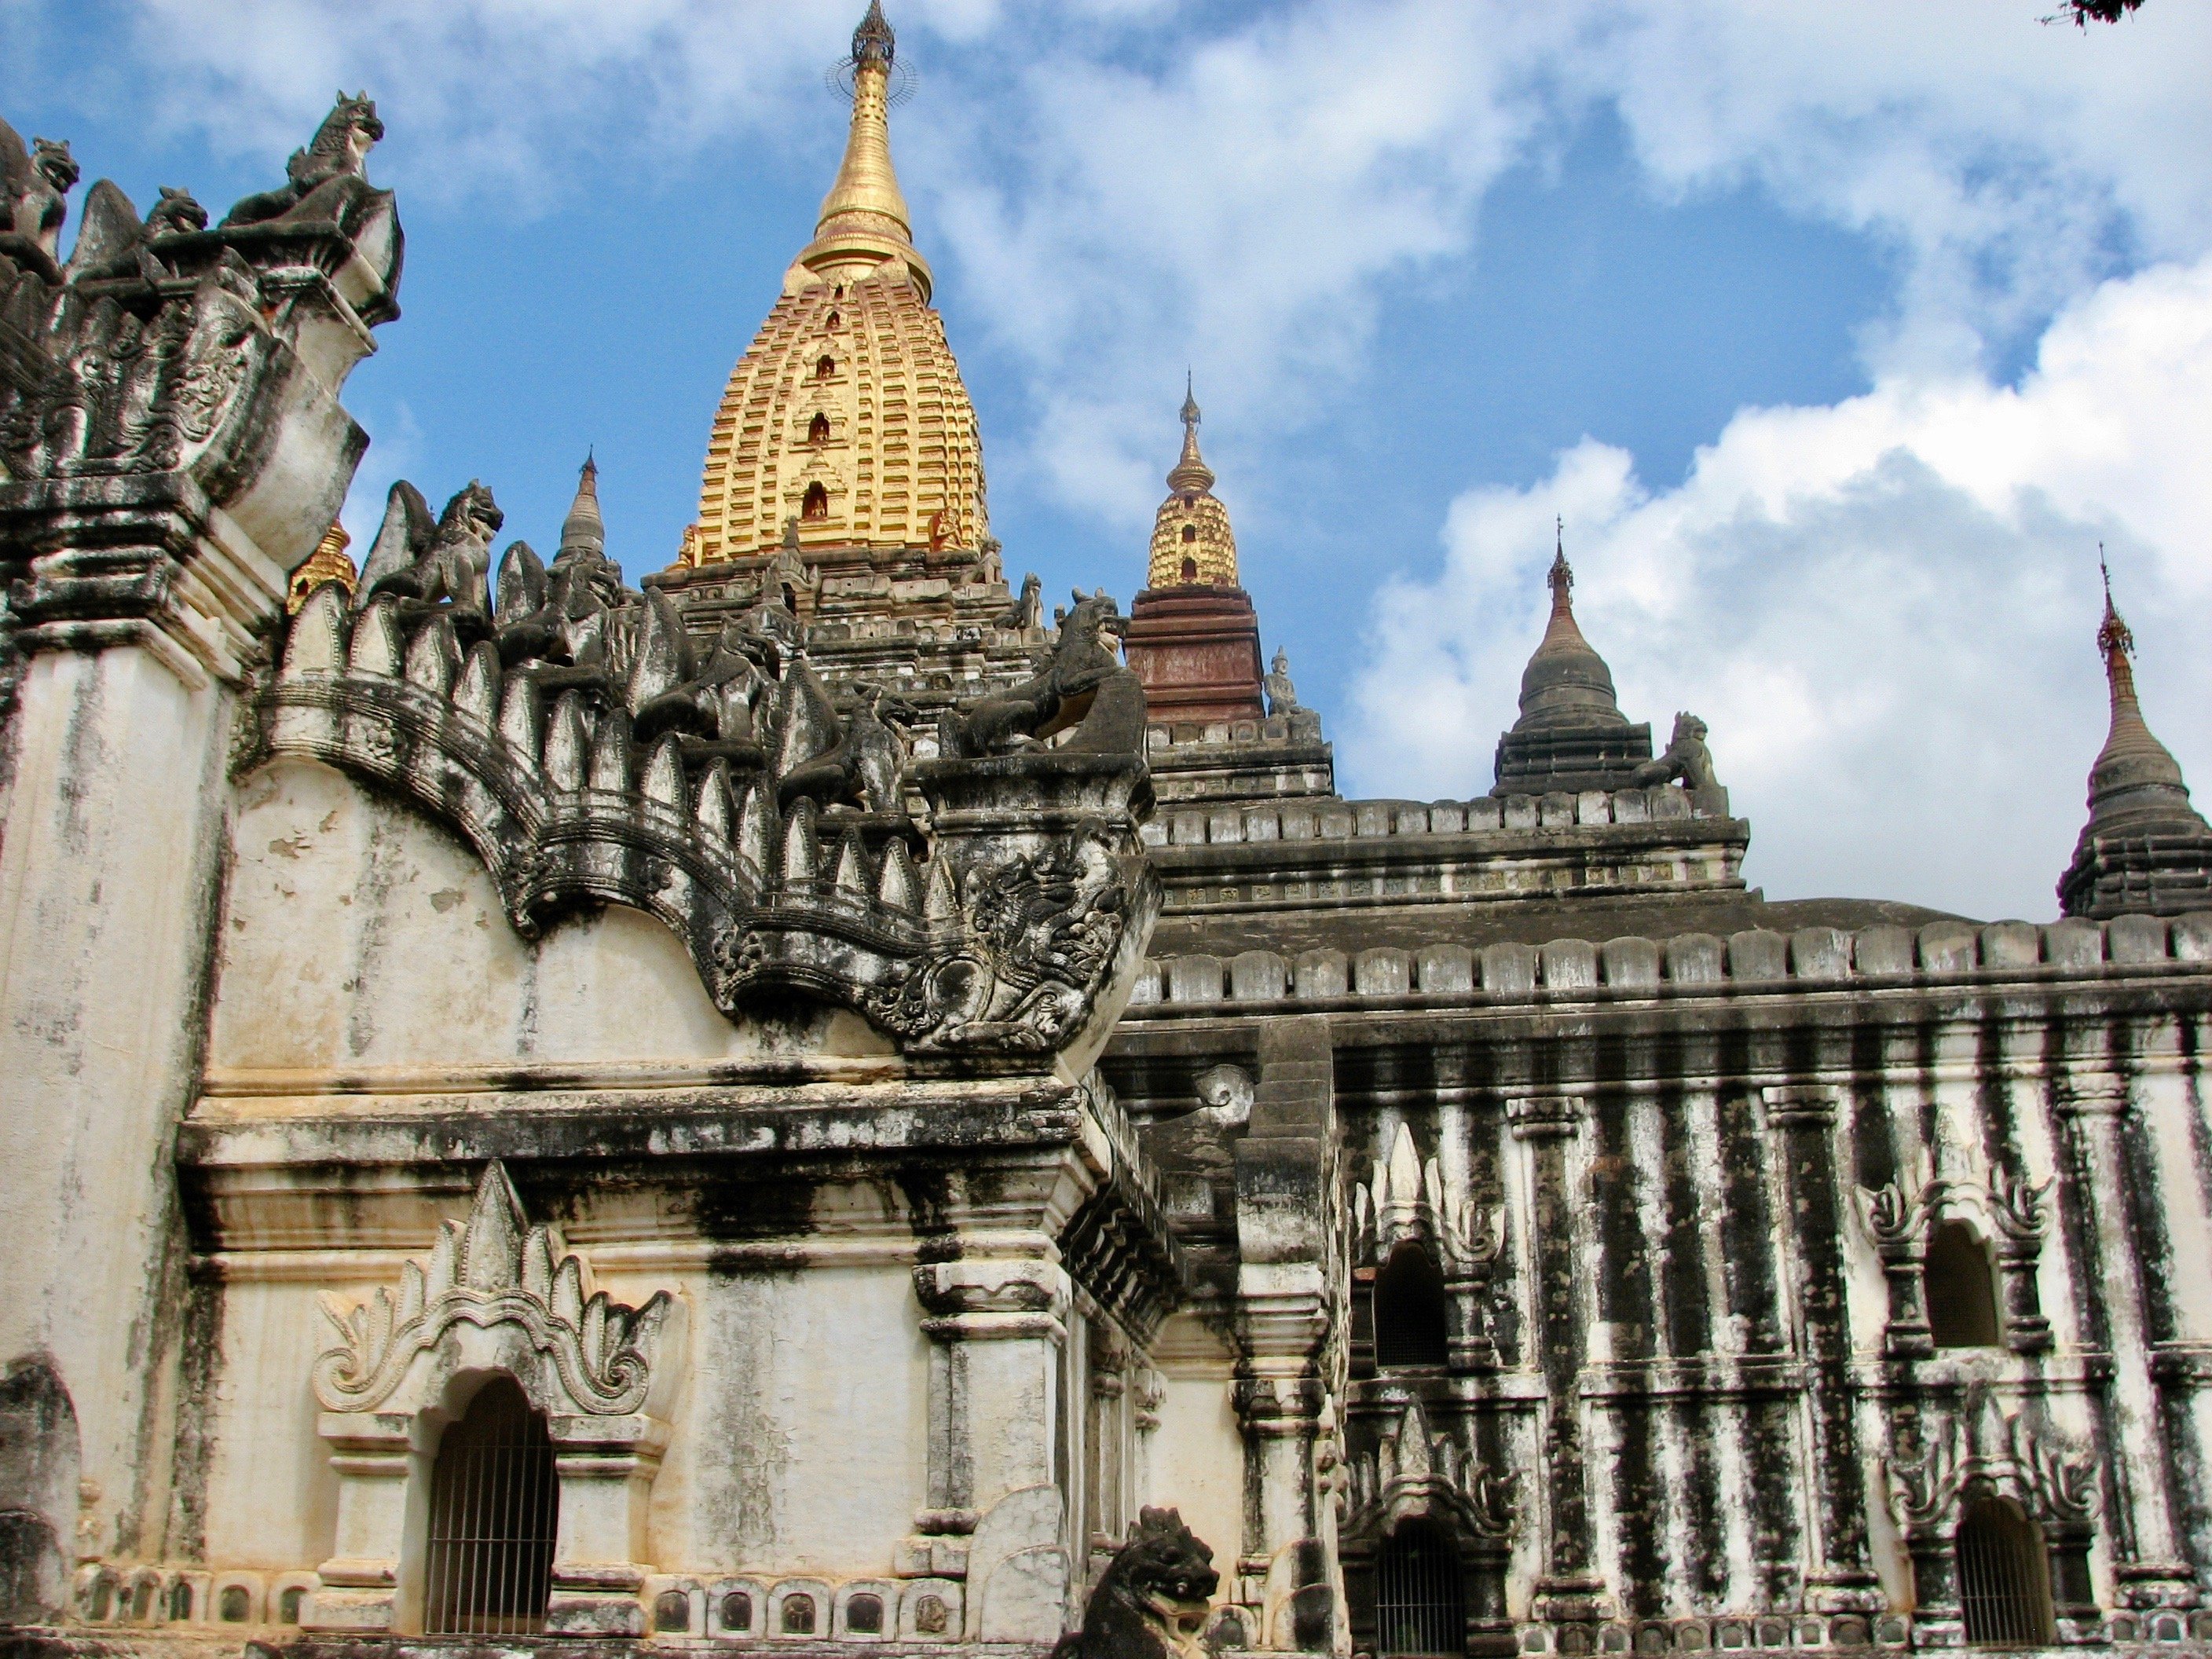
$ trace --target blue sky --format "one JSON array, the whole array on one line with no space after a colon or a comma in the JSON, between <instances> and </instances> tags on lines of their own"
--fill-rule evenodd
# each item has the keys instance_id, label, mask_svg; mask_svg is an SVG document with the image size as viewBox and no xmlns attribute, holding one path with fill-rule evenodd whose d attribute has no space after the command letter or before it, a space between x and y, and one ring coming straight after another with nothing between
<instances>
[{"instance_id":1,"label":"blue sky","mask_svg":"<svg viewBox=\"0 0 2212 1659\"><path fill-rule=\"evenodd\" d=\"M2117 29L2041 27L2039 0L1718 0L1693 9L1644 0L1291 0L1234 6L1154 0L892 0L915 96L894 116L895 151L984 432L993 520L1012 570L1133 591L1188 364L1265 631L1328 719L1347 790L1431 797L1479 793L1539 621L1553 515L1565 516L1583 618L1637 719L1696 708L1755 836L1749 874L1777 896L1870 892L1986 915L2048 915L2102 727L2094 550L2111 543L2152 723L2198 779L2212 781L2212 7L2159 0ZM635 575L666 562L694 508L707 424L723 382L806 236L843 137L824 79L860 8L700 0L0 0L0 112L145 200L185 183L213 208L274 181L340 82L372 92L391 130L370 171L398 191L409 240L404 309L346 394L374 443L348 512L358 532L402 474L439 500L473 476L494 487L514 536L551 542L586 447L596 447L613 550Z\"/></svg>"}]
</instances>

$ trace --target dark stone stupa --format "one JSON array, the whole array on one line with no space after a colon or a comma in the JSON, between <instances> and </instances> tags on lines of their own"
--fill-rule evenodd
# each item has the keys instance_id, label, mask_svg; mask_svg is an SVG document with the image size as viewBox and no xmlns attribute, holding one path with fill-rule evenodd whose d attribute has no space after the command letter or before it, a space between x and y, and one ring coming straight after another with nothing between
<instances>
[{"instance_id":1,"label":"dark stone stupa","mask_svg":"<svg viewBox=\"0 0 2212 1659\"><path fill-rule=\"evenodd\" d=\"M1547 578L1553 600L1547 633L1524 670L1519 702L1521 718L1498 739L1494 797L1631 787L1638 769L1653 758L1650 726L1630 723L1620 709L1608 666L1582 635L1572 611L1571 596L1573 577L1561 544Z\"/></svg>"},{"instance_id":2,"label":"dark stone stupa","mask_svg":"<svg viewBox=\"0 0 2212 1659\"><path fill-rule=\"evenodd\" d=\"M2112 604L2107 577L2104 618L2098 635L2112 699L2108 738L2090 772L2087 820L2057 890L2063 915L2101 920L2129 912L2177 915L2212 906L2212 829L2192 806L2180 766L2148 726L2141 711L2132 675L2133 636Z\"/></svg>"}]
</instances>

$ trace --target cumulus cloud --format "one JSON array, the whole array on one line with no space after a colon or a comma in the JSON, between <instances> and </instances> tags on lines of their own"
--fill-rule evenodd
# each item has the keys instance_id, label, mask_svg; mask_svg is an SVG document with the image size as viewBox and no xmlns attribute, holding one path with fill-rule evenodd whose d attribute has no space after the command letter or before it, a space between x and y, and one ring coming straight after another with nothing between
<instances>
[{"instance_id":1,"label":"cumulus cloud","mask_svg":"<svg viewBox=\"0 0 2212 1659\"><path fill-rule=\"evenodd\" d=\"M2212 580L2212 479L2200 462L2212 440L2212 258L2109 281L2060 313L2018 387L1995 386L1977 374L1887 375L1869 393L1833 406L1741 411L1675 489L1646 489L1623 451L1586 440L1528 489L1476 489L1453 503L1440 574L1391 583L1380 596L1344 753L1360 757L1358 782L1385 794L1486 787L1496 731L1513 710L1519 672L1540 631L1555 514L1566 520L1583 630L1612 665L1626 709L1664 732L1676 708L1706 717L1722 777L1757 830L1753 873L1779 896L1841 891L1901 897L1975 914L2044 915L2082 819L2083 780L2103 736L2095 548L2106 542L2142 650L2140 677L2153 726L2200 779L2212 779L2211 681L2198 641Z\"/></svg>"}]
</instances>

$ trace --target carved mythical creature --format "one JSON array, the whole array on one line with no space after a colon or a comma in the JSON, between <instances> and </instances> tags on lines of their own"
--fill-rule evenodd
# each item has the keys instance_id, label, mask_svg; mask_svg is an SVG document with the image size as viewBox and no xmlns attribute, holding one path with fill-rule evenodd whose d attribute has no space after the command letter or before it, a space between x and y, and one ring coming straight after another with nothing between
<instances>
[{"instance_id":1,"label":"carved mythical creature","mask_svg":"<svg viewBox=\"0 0 2212 1659\"><path fill-rule=\"evenodd\" d=\"M1026 574L1018 599L999 619L1000 628L1024 630L1042 627L1042 582L1037 574L1032 572Z\"/></svg>"},{"instance_id":2,"label":"carved mythical creature","mask_svg":"<svg viewBox=\"0 0 2212 1659\"><path fill-rule=\"evenodd\" d=\"M505 520L488 489L473 480L453 496L434 524L421 491L403 479L392 487L382 526L365 565L352 603L356 610L384 593L398 599L402 624L410 630L416 623L439 613L449 617L463 641L489 636L494 629L487 582L490 541Z\"/></svg>"},{"instance_id":3,"label":"carved mythical creature","mask_svg":"<svg viewBox=\"0 0 2212 1659\"><path fill-rule=\"evenodd\" d=\"M67 144L35 137L28 152L15 129L0 120L0 252L37 267L51 281L60 280L56 261L60 231L66 216L66 195L82 176Z\"/></svg>"},{"instance_id":4,"label":"carved mythical creature","mask_svg":"<svg viewBox=\"0 0 2212 1659\"><path fill-rule=\"evenodd\" d=\"M260 223L283 217L337 220L346 197L366 189L365 161L370 149L384 137L385 129L366 93L350 95L339 89L332 108L306 149L295 151L287 162L288 183L276 190L250 196L236 204L222 222L225 227Z\"/></svg>"},{"instance_id":5,"label":"carved mythical creature","mask_svg":"<svg viewBox=\"0 0 2212 1659\"><path fill-rule=\"evenodd\" d=\"M1073 607L1061 619L1058 640L1034 678L1008 690L987 696L945 713L940 720L940 750L947 757L973 757L1026 747L1081 722L1065 748L1088 752L1140 752L1144 738L1146 703L1141 683L1103 636L1125 632L1126 624L1114 600L1101 590L1086 598L1078 589Z\"/></svg>"},{"instance_id":6,"label":"carved mythical creature","mask_svg":"<svg viewBox=\"0 0 2212 1659\"><path fill-rule=\"evenodd\" d=\"M1711 755L1705 741L1708 730L1705 722L1693 714L1684 711L1677 714L1668 747L1660 757L1638 767L1631 780L1634 787L1649 787L1679 780L1694 804L1703 810L1725 811L1725 796L1717 781Z\"/></svg>"},{"instance_id":7,"label":"carved mythical creature","mask_svg":"<svg viewBox=\"0 0 2212 1659\"><path fill-rule=\"evenodd\" d=\"M1176 1510L1147 1507L1123 1547L1103 1573L1086 1605L1082 1628L1062 1638L1051 1659L1164 1659L1200 1653L1196 1638L1210 1612L1219 1575L1212 1565L1212 1551L1192 1534Z\"/></svg>"}]
</instances>

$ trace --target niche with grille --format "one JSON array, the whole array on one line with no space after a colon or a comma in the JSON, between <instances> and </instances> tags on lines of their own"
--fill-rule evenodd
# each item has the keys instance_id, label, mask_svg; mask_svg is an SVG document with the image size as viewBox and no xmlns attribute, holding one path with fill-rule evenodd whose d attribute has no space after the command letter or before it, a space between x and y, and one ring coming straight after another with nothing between
<instances>
[{"instance_id":1,"label":"niche with grille","mask_svg":"<svg viewBox=\"0 0 2212 1659\"><path fill-rule=\"evenodd\" d=\"M486 1383L442 1437L433 1474L425 1565L424 1631L430 1635L525 1634L541 1631L544 1624L557 1526L559 1489L553 1449L545 1422L512 1379L501 1376Z\"/></svg>"},{"instance_id":2,"label":"niche with grille","mask_svg":"<svg viewBox=\"0 0 2212 1659\"><path fill-rule=\"evenodd\" d=\"M1416 1243L1401 1243L1376 1276L1372 1293L1376 1364L1379 1369L1445 1365L1448 1356L1445 1285L1440 1269L1427 1250Z\"/></svg>"},{"instance_id":3,"label":"niche with grille","mask_svg":"<svg viewBox=\"0 0 2212 1659\"><path fill-rule=\"evenodd\" d=\"M2041 1529L2016 1504L2002 1498L1985 1497L1967 1504L1961 1517L1955 1544L1960 1604L1967 1642L1978 1647L2018 1648L2049 1645L2056 1639L2048 1557Z\"/></svg>"},{"instance_id":4,"label":"niche with grille","mask_svg":"<svg viewBox=\"0 0 2212 1659\"><path fill-rule=\"evenodd\" d=\"M1457 1656L1466 1651L1466 1627L1462 1570L1456 1542L1449 1529L1431 1519L1416 1518L1405 1521L1378 1545L1375 1563L1376 1635L1378 1653L1383 1656Z\"/></svg>"}]
</instances>

